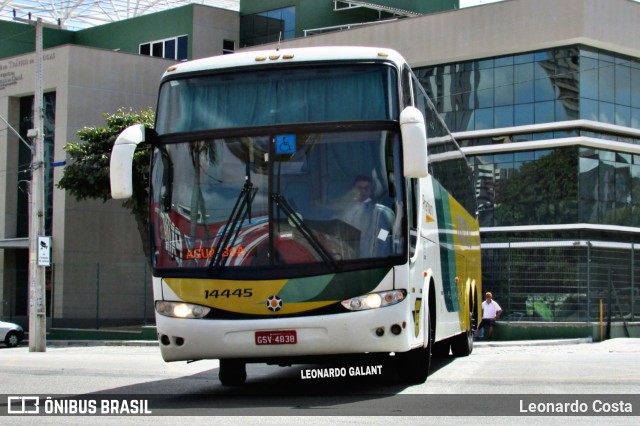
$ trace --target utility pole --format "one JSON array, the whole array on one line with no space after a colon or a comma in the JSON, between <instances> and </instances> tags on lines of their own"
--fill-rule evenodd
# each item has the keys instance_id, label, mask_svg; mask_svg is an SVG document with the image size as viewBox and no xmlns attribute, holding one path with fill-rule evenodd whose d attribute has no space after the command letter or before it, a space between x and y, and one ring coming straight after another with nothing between
<instances>
[{"instance_id":1,"label":"utility pole","mask_svg":"<svg viewBox=\"0 0 640 426\"><path fill-rule=\"evenodd\" d=\"M51 239L43 239L45 230L44 224L45 216L44 191L45 174L44 159L44 116L43 91L43 23L40 17L35 22L31 20L31 13L28 20L15 17L14 9L14 20L30 24L35 26L35 83L33 113L33 120L34 128L29 130L27 136L32 140L31 147L32 156L31 171L31 184L29 202L29 352L46 352L46 300L45 265L40 262L39 255L42 249L41 244L49 245ZM45 248L50 251L50 246Z\"/></svg>"},{"instance_id":2,"label":"utility pole","mask_svg":"<svg viewBox=\"0 0 640 426\"><path fill-rule=\"evenodd\" d=\"M28 136L32 138L32 147L31 182L29 218L30 222L29 233L30 243L29 278L30 282L29 293L29 352L46 352L46 305L45 266L40 266L38 261L39 245L39 237L44 235L44 132L43 77L42 63L43 55L43 30L42 21L39 17L35 24L36 35L35 60L35 86L33 110L33 120L34 128L29 131Z\"/></svg>"}]
</instances>

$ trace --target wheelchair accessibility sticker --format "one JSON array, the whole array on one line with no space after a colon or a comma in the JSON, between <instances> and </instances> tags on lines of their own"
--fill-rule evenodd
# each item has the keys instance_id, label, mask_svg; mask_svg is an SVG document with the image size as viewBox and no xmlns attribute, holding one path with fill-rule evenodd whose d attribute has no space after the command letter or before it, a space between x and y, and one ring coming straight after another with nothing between
<instances>
[{"instance_id":1,"label":"wheelchair accessibility sticker","mask_svg":"<svg viewBox=\"0 0 640 426\"><path fill-rule=\"evenodd\" d=\"M296 153L296 134L286 134L284 135L277 135L275 138L275 147L276 155L292 155Z\"/></svg>"}]
</instances>

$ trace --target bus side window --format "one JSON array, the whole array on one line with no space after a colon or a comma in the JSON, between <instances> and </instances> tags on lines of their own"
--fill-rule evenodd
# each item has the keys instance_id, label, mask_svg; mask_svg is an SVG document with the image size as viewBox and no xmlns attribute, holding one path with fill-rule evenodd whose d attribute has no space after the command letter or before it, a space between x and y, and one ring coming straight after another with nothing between
<instances>
[{"instance_id":1,"label":"bus side window","mask_svg":"<svg viewBox=\"0 0 640 426\"><path fill-rule=\"evenodd\" d=\"M409 228L410 258L414 255L416 250L418 231L418 196L419 194L418 179L414 178L409 180L408 201Z\"/></svg>"},{"instance_id":2,"label":"bus side window","mask_svg":"<svg viewBox=\"0 0 640 426\"><path fill-rule=\"evenodd\" d=\"M403 109L409 106L413 106L413 100L411 84L412 82L411 72L408 66L405 65L402 71L402 99Z\"/></svg>"}]
</instances>

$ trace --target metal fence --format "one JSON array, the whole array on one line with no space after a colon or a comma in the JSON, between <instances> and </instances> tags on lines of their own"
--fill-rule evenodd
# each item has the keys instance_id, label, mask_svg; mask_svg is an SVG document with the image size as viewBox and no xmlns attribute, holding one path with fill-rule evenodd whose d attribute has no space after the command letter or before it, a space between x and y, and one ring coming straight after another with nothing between
<instances>
[{"instance_id":1,"label":"metal fence","mask_svg":"<svg viewBox=\"0 0 640 426\"><path fill-rule=\"evenodd\" d=\"M54 264L46 269L46 304L49 327L64 328L88 328L95 329L149 325L154 324L154 318L151 271L146 262L122 263L97 262L79 264L67 263L63 266ZM6 272L3 287L2 318L21 323L28 321L28 270L17 269L14 275ZM15 280L6 278L16 276Z\"/></svg>"},{"instance_id":2,"label":"metal fence","mask_svg":"<svg viewBox=\"0 0 640 426\"><path fill-rule=\"evenodd\" d=\"M640 321L640 245L586 241L515 241L507 243L486 243L482 244L483 262L483 290L494 292L494 297L504 310L504 319L514 321L578 322L599 321L601 312L613 321ZM50 327L95 328L154 325L154 315L150 268L145 262L129 263L98 262L79 264L65 264L62 271L56 264L47 270L47 311ZM0 316L4 319L26 322L28 313L28 271L16 269L13 280L5 278Z\"/></svg>"},{"instance_id":3,"label":"metal fence","mask_svg":"<svg viewBox=\"0 0 640 426\"><path fill-rule=\"evenodd\" d=\"M515 321L541 321L570 322L599 321L601 314L613 321L640 321L640 245L589 241L565 241L543 242L519 241L517 242L483 244L483 289L492 292L505 313L505 319Z\"/></svg>"}]
</instances>

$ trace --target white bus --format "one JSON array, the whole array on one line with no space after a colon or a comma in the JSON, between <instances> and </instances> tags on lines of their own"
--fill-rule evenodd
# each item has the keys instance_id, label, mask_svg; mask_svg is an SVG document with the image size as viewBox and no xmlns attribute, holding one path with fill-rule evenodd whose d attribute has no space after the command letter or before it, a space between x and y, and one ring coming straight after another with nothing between
<instances>
[{"instance_id":1,"label":"white bus","mask_svg":"<svg viewBox=\"0 0 640 426\"><path fill-rule=\"evenodd\" d=\"M326 361L342 355L390 355L402 379L419 384L427 378L433 351L466 356L473 350L473 322L479 313L481 292L480 245L472 174L463 155L405 60L394 50L356 47L322 47L239 53L188 62L168 67L161 81L154 131L135 125L123 131L114 145L111 160L112 197L126 198L132 195L131 169L134 149L142 142L151 144L150 223L156 324L161 352L165 361L220 360L219 379L225 386L245 383L247 363L295 364Z\"/></svg>"}]
</instances>

